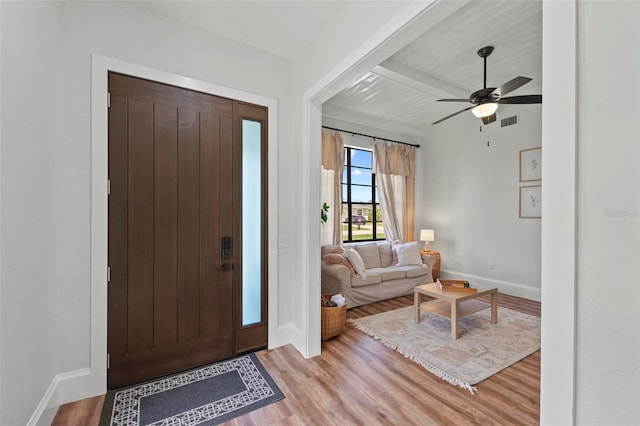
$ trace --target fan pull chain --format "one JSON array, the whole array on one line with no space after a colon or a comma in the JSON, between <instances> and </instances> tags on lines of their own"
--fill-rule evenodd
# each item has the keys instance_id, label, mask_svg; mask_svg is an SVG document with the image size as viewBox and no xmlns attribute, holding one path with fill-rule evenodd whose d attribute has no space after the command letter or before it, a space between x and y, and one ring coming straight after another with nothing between
<instances>
[{"instance_id":1,"label":"fan pull chain","mask_svg":"<svg viewBox=\"0 0 640 426\"><path fill-rule=\"evenodd\" d=\"M480 126L479 128L479 132L482 133L483 131L483 126ZM490 140L487 140L487 147L490 147Z\"/></svg>"}]
</instances>

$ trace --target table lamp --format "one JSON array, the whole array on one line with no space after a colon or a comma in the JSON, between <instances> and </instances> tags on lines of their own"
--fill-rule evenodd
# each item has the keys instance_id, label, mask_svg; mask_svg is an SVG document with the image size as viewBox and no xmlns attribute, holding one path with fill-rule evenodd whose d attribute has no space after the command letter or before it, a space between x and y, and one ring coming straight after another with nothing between
<instances>
[{"instance_id":1,"label":"table lamp","mask_svg":"<svg viewBox=\"0 0 640 426\"><path fill-rule=\"evenodd\" d=\"M435 241L434 232L434 230L428 229L422 229L420 232L420 240L425 242L424 252L425 251L429 251L429 242L434 241Z\"/></svg>"}]
</instances>

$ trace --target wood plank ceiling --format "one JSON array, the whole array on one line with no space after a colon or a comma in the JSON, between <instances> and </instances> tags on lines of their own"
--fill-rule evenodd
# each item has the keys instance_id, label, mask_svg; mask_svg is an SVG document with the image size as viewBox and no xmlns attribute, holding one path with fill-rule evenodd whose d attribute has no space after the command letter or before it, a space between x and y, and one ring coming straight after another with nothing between
<instances>
[{"instance_id":1,"label":"wood plank ceiling","mask_svg":"<svg viewBox=\"0 0 640 426\"><path fill-rule=\"evenodd\" d=\"M472 1L462 9L419 37L323 104L323 112L325 116L408 134L422 135L437 120L471 105L467 103L444 103L435 101L441 98L468 98L471 93L483 87L483 62L476 52L482 46L491 45L496 48L487 61L487 87L496 87L519 75L529 77L534 80L512 92L508 96L540 94L542 89L542 0L493 1ZM540 105L501 105L497 119L516 113L520 108L540 108ZM470 119L471 111L450 119Z\"/></svg>"}]
</instances>

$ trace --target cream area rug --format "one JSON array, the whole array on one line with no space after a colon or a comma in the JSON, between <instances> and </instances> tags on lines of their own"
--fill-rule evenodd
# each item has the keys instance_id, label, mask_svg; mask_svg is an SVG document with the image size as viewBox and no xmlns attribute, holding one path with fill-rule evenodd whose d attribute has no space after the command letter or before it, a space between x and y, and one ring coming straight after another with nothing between
<instances>
[{"instance_id":1,"label":"cream area rug","mask_svg":"<svg viewBox=\"0 0 640 426\"><path fill-rule=\"evenodd\" d=\"M456 341L451 339L451 328L449 320L426 312L421 312L421 322L416 324L414 320L414 308L412 306L349 321L362 331L422 366L430 372L452 384L465 388L474 393L476 384L540 349L540 318L504 308L498 308L498 324L490 324L490 308L459 319L458 325L459 337Z\"/></svg>"}]
</instances>

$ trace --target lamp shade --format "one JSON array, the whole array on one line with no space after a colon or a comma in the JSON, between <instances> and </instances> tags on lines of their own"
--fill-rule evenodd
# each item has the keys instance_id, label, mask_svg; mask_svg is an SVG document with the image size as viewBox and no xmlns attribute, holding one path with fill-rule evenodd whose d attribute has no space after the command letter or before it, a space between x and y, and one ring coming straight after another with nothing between
<instances>
[{"instance_id":1,"label":"lamp shade","mask_svg":"<svg viewBox=\"0 0 640 426\"><path fill-rule=\"evenodd\" d=\"M490 116L495 113L498 107L498 103L488 102L490 103L485 103L477 105L472 109L472 113L478 118L482 118Z\"/></svg>"},{"instance_id":2,"label":"lamp shade","mask_svg":"<svg viewBox=\"0 0 640 426\"><path fill-rule=\"evenodd\" d=\"M430 241L435 241L434 230L428 229L422 229L420 232L420 240L423 241L432 242Z\"/></svg>"}]
</instances>

